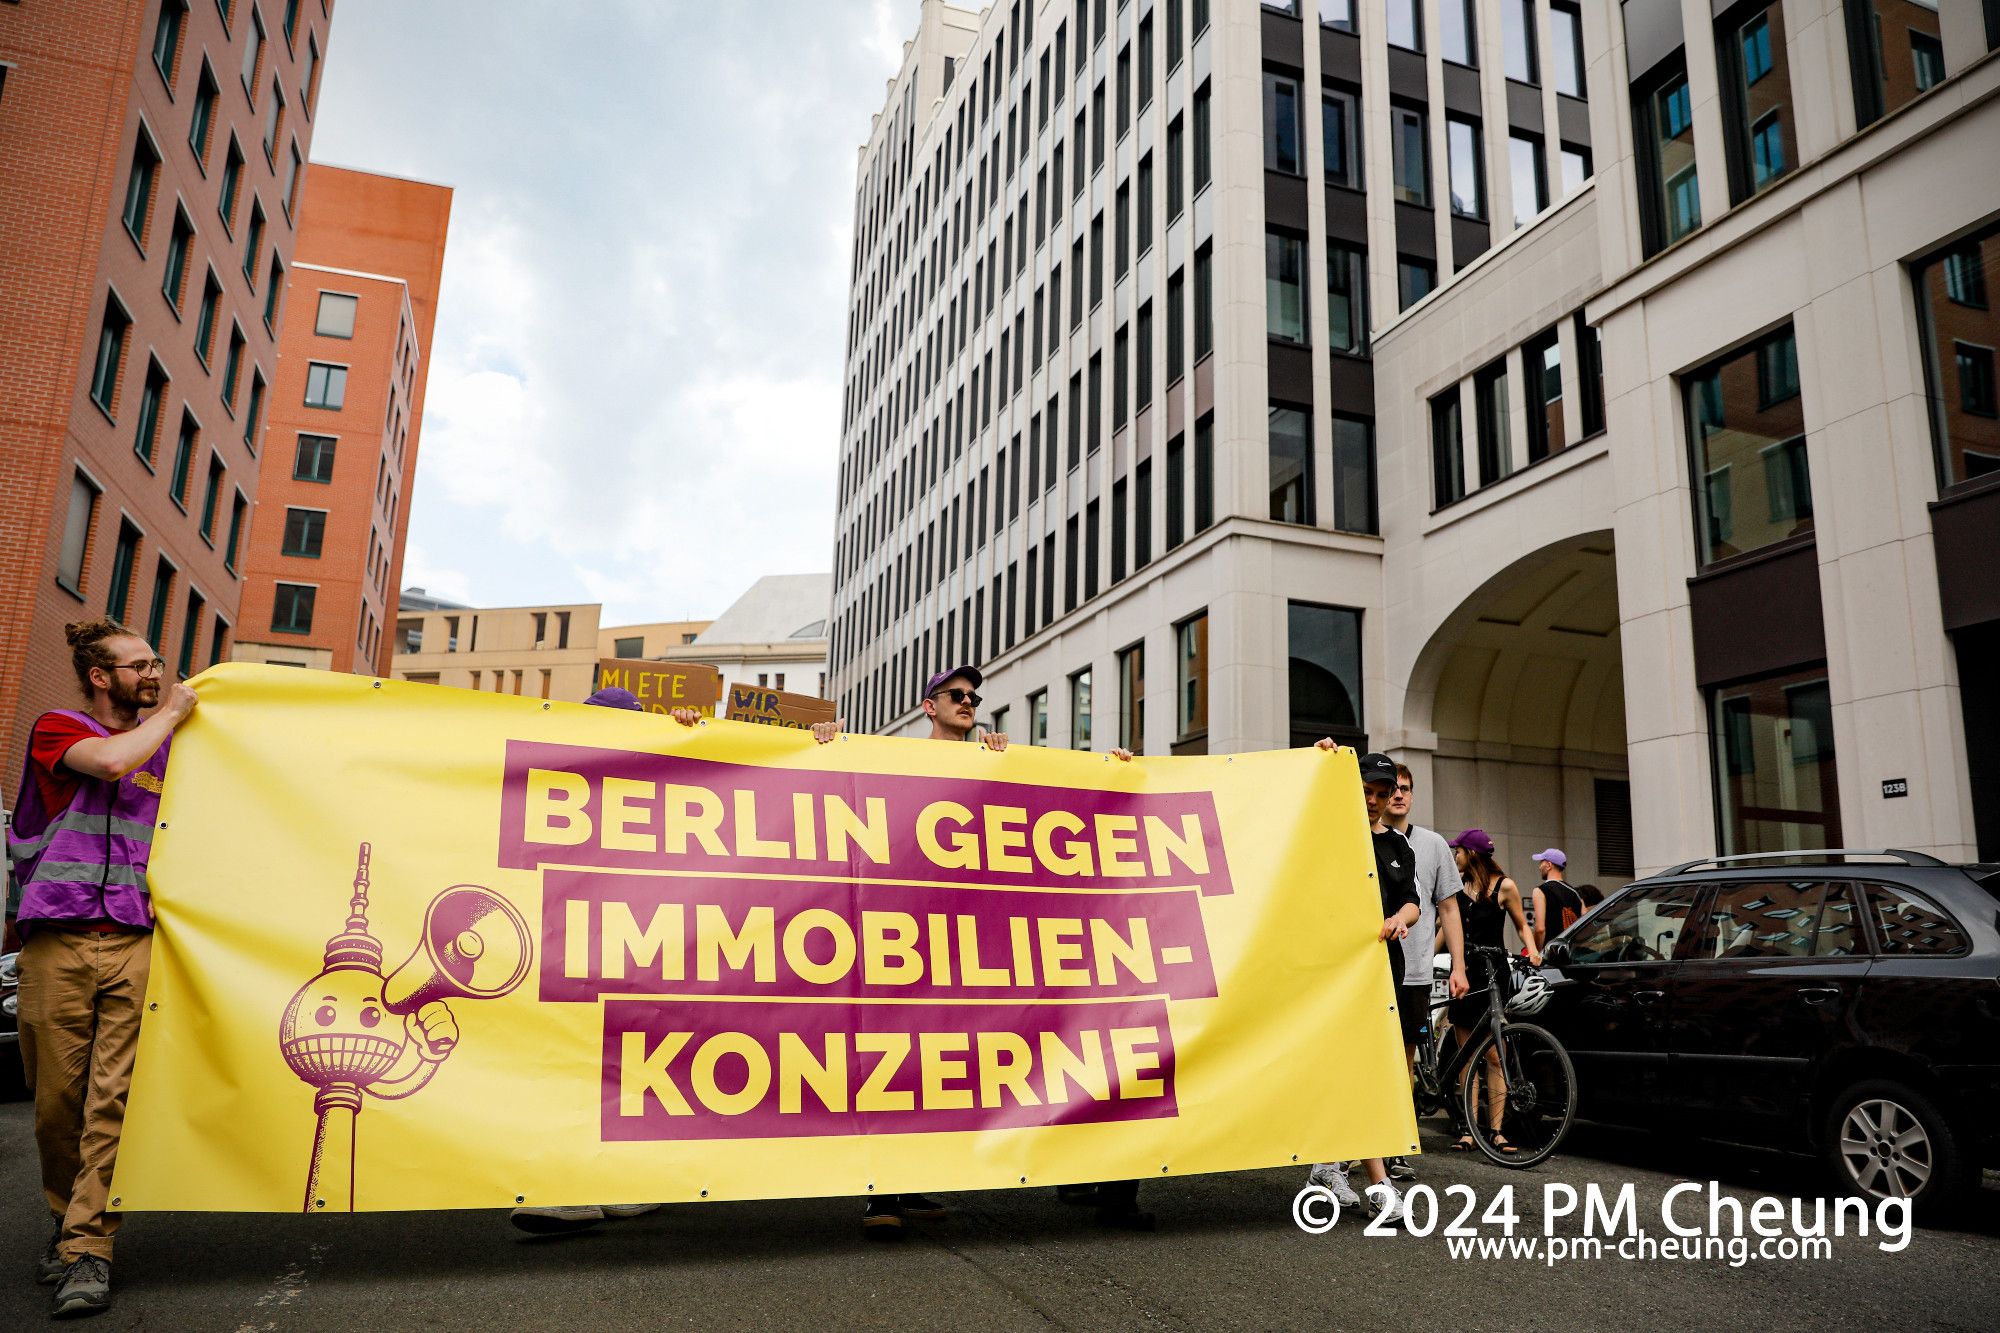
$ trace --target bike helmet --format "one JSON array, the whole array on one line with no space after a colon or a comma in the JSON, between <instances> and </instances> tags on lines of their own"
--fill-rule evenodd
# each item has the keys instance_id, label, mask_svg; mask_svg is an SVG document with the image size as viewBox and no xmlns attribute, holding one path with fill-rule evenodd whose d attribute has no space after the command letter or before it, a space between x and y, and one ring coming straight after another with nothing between
<instances>
[{"instance_id":1,"label":"bike helmet","mask_svg":"<svg viewBox=\"0 0 2000 1333\"><path fill-rule=\"evenodd\" d=\"M1514 991L1506 1005L1506 1010L1510 1015L1529 1016L1539 1013L1548 1003L1553 989L1539 971L1530 970L1518 973L1514 979Z\"/></svg>"}]
</instances>

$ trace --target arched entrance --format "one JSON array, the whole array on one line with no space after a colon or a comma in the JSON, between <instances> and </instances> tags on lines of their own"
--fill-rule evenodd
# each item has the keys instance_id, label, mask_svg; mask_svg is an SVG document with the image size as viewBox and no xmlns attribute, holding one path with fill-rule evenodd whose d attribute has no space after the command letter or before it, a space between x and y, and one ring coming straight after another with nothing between
<instances>
[{"instance_id":1,"label":"arched entrance","mask_svg":"<svg viewBox=\"0 0 2000 1333\"><path fill-rule=\"evenodd\" d=\"M1405 735L1436 737L1425 774L1419 771L1418 817L1450 834L1474 825L1493 835L1502 865L1526 888L1536 880L1531 855L1553 845L1567 852L1572 882L1594 882L1607 890L1632 878L1633 864L1625 724L1625 699L1613 535L1606 530L1559 542L1516 561L1463 601L1436 629L1415 663L1405 700Z\"/></svg>"}]
</instances>

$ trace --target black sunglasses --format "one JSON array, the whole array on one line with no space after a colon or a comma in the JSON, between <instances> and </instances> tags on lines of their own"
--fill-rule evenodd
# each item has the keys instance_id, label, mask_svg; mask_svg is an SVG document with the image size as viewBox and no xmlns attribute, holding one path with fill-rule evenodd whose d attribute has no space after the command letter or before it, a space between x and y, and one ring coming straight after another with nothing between
<instances>
[{"instance_id":1,"label":"black sunglasses","mask_svg":"<svg viewBox=\"0 0 2000 1333\"><path fill-rule=\"evenodd\" d=\"M983 702L982 697L973 691L957 687L950 687L933 693L933 698L942 695L948 696L954 704L969 704L976 708Z\"/></svg>"}]
</instances>

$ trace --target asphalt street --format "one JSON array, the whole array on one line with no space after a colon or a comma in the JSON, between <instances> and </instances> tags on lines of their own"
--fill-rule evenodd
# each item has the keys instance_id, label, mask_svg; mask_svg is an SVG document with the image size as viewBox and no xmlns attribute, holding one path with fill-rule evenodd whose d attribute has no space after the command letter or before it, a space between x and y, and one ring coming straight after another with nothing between
<instances>
[{"instance_id":1,"label":"asphalt street","mask_svg":"<svg viewBox=\"0 0 2000 1333\"><path fill-rule=\"evenodd\" d=\"M1758 1261L1586 1258L1545 1266L1542 1259L1450 1257L1443 1237L1371 1236L1351 1217L1321 1236L1302 1233L1290 1216L1303 1168L1151 1182L1144 1197L1160 1221L1156 1233L1105 1232L1044 1188L952 1196L949 1221L912 1225L901 1244L863 1242L855 1203L838 1198L675 1206L570 1238L524 1238L499 1211L330 1217L181 1214L133 1215L118 1238L114 1311L91 1322L96 1329L187 1330L593 1328L1356 1328L1465 1330L1549 1328L1992 1329L2000 1325L2000 1190L1992 1181L1949 1227L1918 1227L1906 1250L1883 1253L1876 1237L1834 1239L1831 1258ZM1484 1208L1503 1184L1516 1186L1520 1236L1542 1235L1544 1183L1635 1185L1638 1221L1659 1238L1661 1197L1679 1181L1718 1179L1733 1199L1813 1193L1806 1166L1768 1155L1667 1147L1652 1139L1579 1129L1568 1153L1532 1171L1511 1171L1443 1150L1445 1140L1427 1131L1420 1179L1436 1188L1469 1185ZM49 1289L32 1285L29 1269L48 1234L37 1181L30 1105L0 1102L0 1330L46 1326ZM1706 1194L1677 1208L1680 1220L1705 1220ZM1471 1219L1482 1238L1502 1234ZM1557 1234L1581 1233L1574 1217Z\"/></svg>"}]
</instances>

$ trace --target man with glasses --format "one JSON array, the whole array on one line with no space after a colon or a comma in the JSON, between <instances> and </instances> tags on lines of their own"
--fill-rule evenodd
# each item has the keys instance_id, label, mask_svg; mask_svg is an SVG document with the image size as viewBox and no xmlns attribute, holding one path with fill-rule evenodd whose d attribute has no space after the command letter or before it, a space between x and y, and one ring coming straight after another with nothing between
<instances>
[{"instance_id":1,"label":"man with glasses","mask_svg":"<svg viewBox=\"0 0 2000 1333\"><path fill-rule=\"evenodd\" d=\"M1404 971L1398 998L1406 1039L1406 1054L1414 1071L1416 1052L1430 1019L1430 992L1435 955L1441 938L1452 962L1447 992L1455 999L1469 992L1459 898L1462 885L1453 852L1441 834L1410 822L1415 782L1409 768L1399 763L1395 766L1396 784L1382 820L1386 827L1404 835L1414 855L1420 915L1403 943ZM1390 1177L1399 1180L1415 1179L1415 1170L1404 1157L1388 1159Z\"/></svg>"},{"instance_id":2,"label":"man with glasses","mask_svg":"<svg viewBox=\"0 0 2000 1333\"><path fill-rule=\"evenodd\" d=\"M57 1285L53 1313L60 1317L101 1312L110 1306L110 1258L119 1216L106 1211L148 977L153 920L146 872L173 731L193 712L197 697L184 683L165 681L163 662L149 643L115 620L103 618L65 626L74 670L88 707L44 713L33 726L7 845L23 885L18 921L26 940L20 955L20 1048L36 1107L35 1129L45 1194L56 1228L35 1269L38 1282Z\"/></svg>"}]
</instances>

